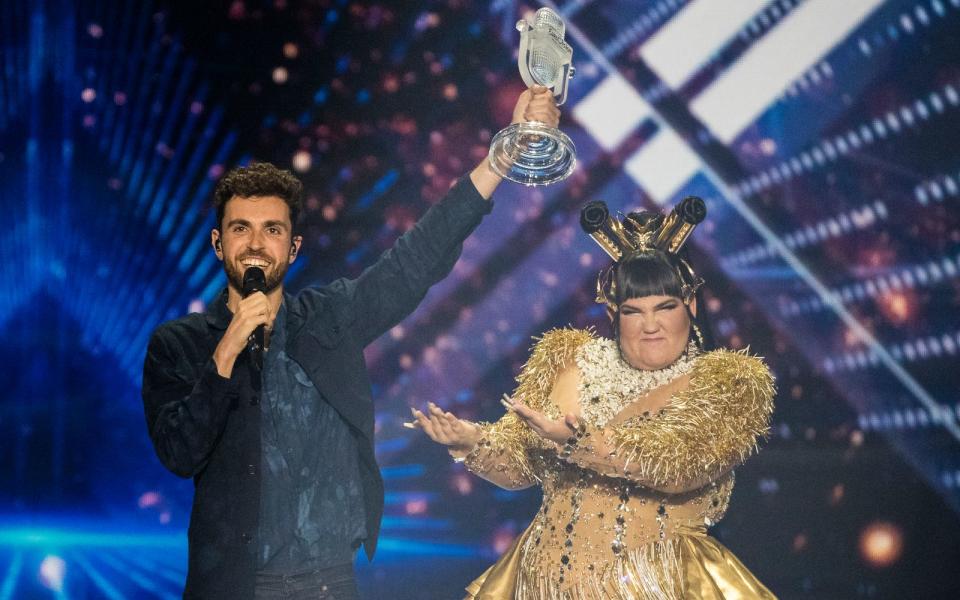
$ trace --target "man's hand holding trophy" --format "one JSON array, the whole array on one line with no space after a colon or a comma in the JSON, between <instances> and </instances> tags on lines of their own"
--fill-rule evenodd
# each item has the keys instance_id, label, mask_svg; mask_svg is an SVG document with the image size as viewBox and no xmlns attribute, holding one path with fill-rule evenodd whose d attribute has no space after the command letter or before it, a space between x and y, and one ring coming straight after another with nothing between
<instances>
[{"instance_id":1,"label":"man's hand holding trophy","mask_svg":"<svg viewBox=\"0 0 960 600\"><path fill-rule=\"evenodd\" d=\"M537 121L515 123L497 133L492 141L488 157L492 168L499 175L512 181L532 186L547 185L564 179L572 173L576 162L576 149L571 139L558 129ZM550 8L541 8L535 14L532 24L522 19L516 25L521 35L518 65L524 83L529 87L541 86L549 90L558 106L566 100L568 83L575 70L572 64L572 47L564 41L565 25L560 16Z\"/></svg>"}]
</instances>

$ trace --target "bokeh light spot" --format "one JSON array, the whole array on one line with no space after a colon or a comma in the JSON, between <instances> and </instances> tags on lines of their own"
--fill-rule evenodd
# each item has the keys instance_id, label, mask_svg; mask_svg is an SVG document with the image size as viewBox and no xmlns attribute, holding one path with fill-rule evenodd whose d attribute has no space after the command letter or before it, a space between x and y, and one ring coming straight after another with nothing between
<instances>
[{"instance_id":1,"label":"bokeh light spot","mask_svg":"<svg viewBox=\"0 0 960 600\"><path fill-rule=\"evenodd\" d=\"M292 161L292 165L295 170L302 173L308 171L312 165L312 156L307 150L298 150L293 156Z\"/></svg>"},{"instance_id":2,"label":"bokeh light spot","mask_svg":"<svg viewBox=\"0 0 960 600\"><path fill-rule=\"evenodd\" d=\"M56 592L62 592L67 568L66 562L58 556L54 555L47 555L40 564L38 575L39 582L46 588Z\"/></svg>"},{"instance_id":3,"label":"bokeh light spot","mask_svg":"<svg viewBox=\"0 0 960 600\"><path fill-rule=\"evenodd\" d=\"M900 527L885 521L875 521L865 527L861 533L859 547L862 558L870 565L876 568L885 568L891 566L899 560L903 551L903 536Z\"/></svg>"}]
</instances>

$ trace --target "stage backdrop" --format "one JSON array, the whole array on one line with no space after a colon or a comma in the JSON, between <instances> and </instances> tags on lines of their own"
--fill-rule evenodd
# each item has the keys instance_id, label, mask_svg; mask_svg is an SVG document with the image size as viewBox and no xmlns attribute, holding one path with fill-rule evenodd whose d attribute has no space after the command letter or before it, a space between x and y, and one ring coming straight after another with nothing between
<instances>
[{"instance_id":1,"label":"stage backdrop","mask_svg":"<svg viewBox=\"0 0 960 600\"><path fill-rule=\"evenodd\" d=\"M432 401L468 418L494 420L535 335L566 324L609 332L603 312L593 301L594 277L609 261L576 226L580 205L601 198L615 210L662 207L692 193L704 197L710 215L691 240L694 257L708 283L706 310L719 343L765 356L780 386L772 431L759 456L740 469L728 517L712 531L782 598L955 598L960 584L960 378L957 356L960 345L960 0L571 0L559 3L577 68L561 123L579 150L577 171L568 181L542 190L502 185L492 213L467 243L453 274L433 289L417 312L367 349L377 404L377 449L387 486L383 539L375 562L357 561L367 599L451 599L493 560L534 515L538 492L504 492L469 475L437 446L400 426L410 407ZM209 246L212 184L228 167L265 159L295 171L306 183L304 249L286 282L293 290L359 274L485 153L523 86L516 67L517 21L541 4L460 0L413 2L250 0L218 1L6 0L0 4L0 364L4 365L0 411L0 598L173 598L183 589L192 484L165 471L153 456L138 395L146 341L159 322L205 308L226 282Z\"/></svg>"}]
</instances>

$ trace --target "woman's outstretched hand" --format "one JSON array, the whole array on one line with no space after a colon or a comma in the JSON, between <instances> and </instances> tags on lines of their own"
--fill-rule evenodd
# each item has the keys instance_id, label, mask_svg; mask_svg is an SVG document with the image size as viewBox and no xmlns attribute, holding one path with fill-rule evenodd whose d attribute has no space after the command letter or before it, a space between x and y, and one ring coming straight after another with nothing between
<instances>
[{"instance_id":1,"label":"woman's outstretched hand","mask_svg":"<svg viewBox=\"0 0 960 600\"><path fill-rule=\"evenodd\" d=\"M450 412L445 412L430 401L426 414L412 407L410 408L415 420L411 423L404 424L408 427L423 430L430 439L438 443L448 446L451 451L466 453L473 449L481 437L481 429L474 423L458 418Z\"/></svg>"},{"instance_id":2,"label":"woman's outstretched hand","mask_svg":"<svg viewBox=\"0 0 960 600\"><path fill-rule=\"evenodd\" d=\"M573 435L576 431L578 421L576 416L568 413L562 420L553 420L543 413L529 407L521 402L504 395L501 402L508 410L513 412L525 422L536 433L547 440L562 444Z\"/></svg>"}]
</instances>

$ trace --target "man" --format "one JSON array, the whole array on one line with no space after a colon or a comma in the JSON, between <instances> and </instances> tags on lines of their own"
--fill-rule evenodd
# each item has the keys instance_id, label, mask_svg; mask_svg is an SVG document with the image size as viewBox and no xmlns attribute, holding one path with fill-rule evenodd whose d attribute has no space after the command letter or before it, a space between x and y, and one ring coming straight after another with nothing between
<instances>
[{"instance_id":1,"label":"man","mask_svg":"<svg viewBox=\"0 0 960 600\"><path fill-rule=\"evenodd\" d=\"M364 347L412 312L432 284L446 276L458 258L462 242L491 209L490 197L501 180L484 161L465 177L381 258L354 280L342 280L292 296L283 292L283 277L300 252L302 238L295 234L302 185L290 173L262 163L231 171L221 179L214 194L218 221L210 242L227 275L228 286L203 314L193 314L158 326L149 344L144 368L143 395L148 430L161 462L176 475L194 478L195 494L188 535L189 565L184 597L238 599L303 597L358 598L352 563L361 544L369 559L374 555L383 508L383 483L374 456L372 395L363 355ZM526 90L515 105L513 122L536 120L556 126L560 116L547 89ZM251 356L247 341L260 325L267 330L262 368ZM252 266L265 272L264 290L243 296L243 277Z\"/></svg>"}]
</instances>

